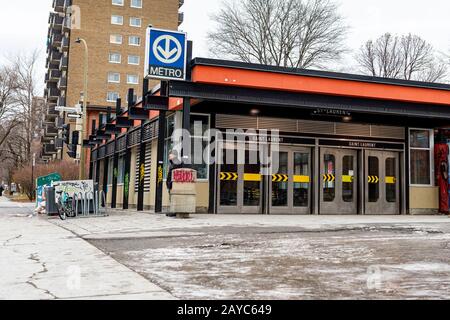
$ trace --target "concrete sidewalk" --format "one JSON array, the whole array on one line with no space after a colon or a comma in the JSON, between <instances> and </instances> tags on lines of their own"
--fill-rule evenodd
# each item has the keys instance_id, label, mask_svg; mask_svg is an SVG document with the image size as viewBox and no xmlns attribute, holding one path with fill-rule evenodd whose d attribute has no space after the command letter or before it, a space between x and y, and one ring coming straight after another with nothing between
<instances>
[{"instance_id":1,"label":"concrete sidewalk","mask_svg":"<svg viewBox=\"0 0 450 320\"><path fill-rule=\"evenodd\" d=\"M116 261L85 241L70 232L51 223L45 218L26 218L32 207L28 205L27 213L16 214L27 205L21 204L15 204L1 198L0 218L0 299L175 299L170 294Z\"/></svg>"}]
</instances>

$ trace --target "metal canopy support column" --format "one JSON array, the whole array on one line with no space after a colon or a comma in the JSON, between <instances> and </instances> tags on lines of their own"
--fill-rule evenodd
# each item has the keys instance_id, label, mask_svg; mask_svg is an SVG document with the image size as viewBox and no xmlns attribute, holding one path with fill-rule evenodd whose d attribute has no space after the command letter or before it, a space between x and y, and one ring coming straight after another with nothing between
<instances>
[{"instance_id":1,"label":"metal canopy support column","mask_svg":"<svg viewBox=\"0 0 450 320\"><path fill-rule=\"evenodd\" d=\"M93 178L93 165L92 156L93 150L92 148L90 149L91 151L90 150L91 154L90 160L91 159L89 167L89 179L92 180Z\"/></svg>"},{"instance_id":2,"label":"metal canopy support column","mask_svg":"<svg viewBox=\"0 0 450 320\"><path fill-rule=\"evenodd\" d=\"M118 173L118 167L119 155L117 151L118 147L117 142L117 138L118 134L115 134L114 147L113 162L113 166L112 189L112 193L111 208L116 208L117 204L117 193ZM119 98L116 102L116 119L122 114L121 103L121 99Z\"/></svg>"},{"instance_id":3,"label":"metal canopy support column","mask_svg":"<svg viewBox=\"0 0 450 320\"><path fill-rule=\"evenodd\" d=\"M105 195L107 194L108 177L109 165L109 158L105 156L104 161L103 179L103 188L102 190Z\"/></svg>"},{"instance_id":4,"label":"metal canopy support column","mask_svg":"<svg viewBox=\"0 0 450 320\"><path fill-rule=\"evenodd\" d=\"M158 121L159 125L158 136L157 159L156 181L155 204L155 213L161 213L162 211L163 182L164 153L164 145L166 126L166 111L160 111Z\"/></svg>"},{"instance_id":5,"label":"metal canopy support column","mask_svg":"<svg viewBox=\"0 0 450 320\"><path fill-rule=\"evenodd\" d=\"M183 101L183 113L182 128L184 132L190 132L191 127L190 125L191 121L190 120L191 110L191 106L190 99L188 98L184 98ZM185 151L183 147L181 156L184 163L189 164L191 163L191 154L187 154L186 149ZM183 144L185 143L184 141Z\"/></svg>"},{"instance_id":6,"label":"metal canopy support column","mask_svg":"<svg viewBox=\"0 0 450 320\"><path fill-rule=\"evenodd\" d=\"M113 169L112 189L112 193L111 208L116 208L117 204L117 193L118 173L118 169L119 155L117 151L117 140L115 140L114 144L115 144L114 148Z\"/></svg>"},{"instance_id":7,"label":"metal canopy support column","mask_svg":"<svg viewBox=\"0 0 450 320\"><path fill-rule=\"evenodd\" d=\"M166 111L159 111L158 124L158 141L156 161L157 161L156 179L155 202L155 213L161 213L163 208L162 209L163 186L163 180L164 158L165 139L166 127ZM168 96L168 86L167 82L161 82L161 96Z\"/></svg>"},{"instance_id":8,"label":"metal canopy support column","mask_svg":"<svg viewBox=\"0 0 450 320\"><path fill-rule=\"evenodd\" d=\"M209 205L208 212L212 214L216 213L216 208L217 186L217 169L218 171L217 158L215 163L209 165ZM216 129L216 114L212 112L210 120L210 129ZM214 149L210 156L216 158L220 153L218 150ZM210 142L212 146L213 143L217 145L217 140L216 142L215 137L211 137L212 140Z\"/></svg>"},{"instance_id":9,"label":"metal canopy support column","mask_svg":"<svg viewBox=\"0 0 450 320\"><path fill-rule=\"evenodd\" d=\"M145 162L146 144L141 141L140 145L139 164L139 175L135 179L139 179L138 186L137 211L143 211L144 209L144 198L145 176ZM141 131L141 138L143 135L143 126L142 124Z\"/></svg>"},{"instance_id":10,"label":"metal canopy support column","mask_svg":"<svg viewBox=\"0 0 450 320\"><path fill-rule=\"evenodd\" d=\"M128 144L128 134L126 138L125 161L124 176L123 199L123 210L127 210L129 207L129 198L130 182L131 164L131 160L132 150ZM128 92L128 110L130 110L134 105L134 89L129 89ZM126 130L129 131L129 129Z\"/></svg>"},{"instance_id":11,"label":"metal canopy support column","mask_svg":"<svg viewBox=\"0 0 450 320\"><path fill-rule=\"evenodd\" d=\"M409 127L405 127L405 140L404 163L403 170L400 171L400 174L404 174L404 179L400 180L405 182L400 186L401 190L404 194L404 196L400 198L404 199L403 208L401 209L403 214L411 214L410 207L410 194L409 190L410 184L410 138Z\"/></svg>"},{"instance_id":12,"label":"metal canopy support column","mask_svg":"<svg viewBox=\"0 0 450 320\"><path fill-rule=\"evenodd\" d=\"M144 125L145 121L141 121L140 147L139 148L139 174L135 178L140 180L138 180L138 188L137 207L137 211L144 211L144 205L145 171L145 161L146 147L146 143L143 143L144 131ZM143 92L142 94L143 100L146 95L148 91L149 87L149 80L144 78L143 83Z\"/></svg>"},{"instance_id":13,"label":"metal canopy support column","mask_svg":"<svg viewBox=\"0 0 450 320\"><path fill-rule=\"evenodd\" d=\"M127 145L125 157L124 179L123 194L123 207L122 205L123 210L127 210L129 207L129 198L130 178L131 157L131 148L127 147L129 146Z\"/></svg>"},{"instance_id":14,"label":"metal canopy support column","mask_svg":"<svg viewBox=\"0 0 450 320\"><path fill-rule=\"evenodd\" d=\"M100 166L102 160L98 159L97 158L96 164L96 168L95 183L100 183L100 168L101 164Z\"/></svg>"},{"instance_id":15,"label":"metal canopy support column","mask_svg":"<svg viewBox=\"0 0 450 320\"><path fill-rule=\"evenodd\" d=\"M190 97L184 97L183 100L183 114L182 129L186 132L190 132L190 128L191 120L190 122L191 112L191 104ZM186 59L187 63L186 80L191 81L192 76L192 72L191 68L190 63L192 59L192 50L193 48L192 41L188 41L187 51L187 55ZM192 156L189 154L185 154L185 150L182 149L182 153L183 161L186 163L190 163L191 159L188 157Z\"/></svg>"},{"instance_id":16,"label":"metal canopy support column","mask_svg":"<svg viewBox=\"0 0 450 320\"><path fill-rule=\"evenodd\" d=\"M321 175L320 170L320 161L322 161L320 157L320 150L319 139L315 139L315 146L313 150L312 163L312 168L313 168L311 181L313 181L311 188L312 192L311 196L312 210L312 214L319 215L320 211L320 179Z\"/></svg>"}]
</instances>

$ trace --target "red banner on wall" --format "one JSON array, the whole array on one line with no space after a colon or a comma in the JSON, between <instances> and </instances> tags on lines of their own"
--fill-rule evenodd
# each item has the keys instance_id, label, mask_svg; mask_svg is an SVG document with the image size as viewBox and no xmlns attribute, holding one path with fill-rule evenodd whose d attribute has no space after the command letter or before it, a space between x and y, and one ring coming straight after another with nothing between
<instances>
[{"instance_id":1,"label":"red banner on wall","mask_svg":"<svg viewBox=\"0 0 450 320\"><path fill-rule=\"evenodd\" d=\"M449 150L449 146L443 143L439 143L435 145L435 168L437 185L439 186L439 212L447 214L449 213L449 195L448 190L449 184L448 180L449 165L448 160Z\"/></svg>"}]
</instances>

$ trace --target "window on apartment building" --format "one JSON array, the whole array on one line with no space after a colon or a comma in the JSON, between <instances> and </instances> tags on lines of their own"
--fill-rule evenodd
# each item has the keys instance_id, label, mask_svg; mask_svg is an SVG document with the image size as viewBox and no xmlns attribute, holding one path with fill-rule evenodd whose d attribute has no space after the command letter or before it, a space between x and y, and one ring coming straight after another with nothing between
<instances>
[{"instance_id":1,"label":"window on apartment building","mask_svg":"<svg viewBox=\"0 0 450 320\"><path fill-rule=\"evenodd\" d=\"M129 55L128 58L128 64L133 65L139 65L140 63L140 57L137 55Z\"/></svg>"},{"instance_id":2,"label":"window on apartment building","mask_svg":"<svg viewBox=\"0 0 450 320\"><path fill-rule=\"evenodd\" d=\"M131 7L134 8L142 8L142 0L131 0Z\"/></svg>"},{"instance_id":3,"label":"window on apartment building","mask_svg":"<svg viewBox=\"0 0 450 320\"><path fill-rule=\"evenodd\" d=\"M107 101L110 102L116 102L117 100L120 96L118 92L108 92L107 95Z\"/></svg>"},{"instance_id":4,"label":"window on apartment building","mask_svg":"<svg viewBox=\"0 0 450 320\"><path fill-rule=\"evenodd\" d=\"M120 6L124 6L124 0L112 0L112 4L115 5Z\"/></svg>"},{"instance_id":5,"label":"window on apartment building","mask_svg":"<svg viewBox=\"0 0 450 320\"><path fill-rule=\"evenodd\" d=\"M432 166L434 162L433 159L433 131L425 129L410 129L410 180L412 185L432 185Z\"/></svg>"},{"instance_id":6,"label":"window on apartment building","mask_svg":"<svg viewBox=\"0 0 450 320\"><path fill-rule=\"evenodd\" d=\"M115 34L110 36L110 43L115 44L122 44L123 40L123 39L122 35Z\"/></svg>"},{"instance_id":7,"label":"window on apartment building","mask_svg":"<svg viewBox=\"0 0 450 320\"><path fill-rule=\"evenodd\" d=\"M121 63L121 54L119 53L110 53L109 56L109 62L112 63Z\"/></svg>"},{"instance_id":8,"label":"window on apartment building","mask_svg":"<svg viewBox=\"0 0 450 320\"><path fill-rule=\"evenodd\" d=\"M130 36L129 39L129 45L138 46L140 46L141 40L142 39L138 36Z\"/></svg>"},{"instance_id":9,"label":"window on apartment building","mask_svg":"<svg viewBox=\"0 0 450 320\"><path fill-rule=\"evenodd\" d=\"M137 84L139 83L138 76L139 75L127 75L127 84Z\"/></svg>"},{"instance_id":10,"label":"window on apartment building","mask_svg":"<svg viewBox=\"0 0 450 320\"><path fill-rule=\"evenodd\" d=\"M119 25L123 25L123 16L117 15L112 15L111 18L111 24Z\"/></svg>"},{"instance_id":11,"label":"window on apartment building","mask_svg":"<svg viewBox=\"0 0 450 320\"><path fill-rule=\"evenodd\" d=\"M134 17L130 17L130 26L135 27L141 27L142 25L142 19L140 18Z\"/></svg>"},{"instance_id":12,"label":"window on apartment building","mask_svg":"<svg viewBox=\"0 0 450 320\"><path fill-rule=\"evenodd\" d=\"M108 75L108 82L111 83L120 83L120 73L114 72L109 72Z\"/></svg>"}]
</instances>

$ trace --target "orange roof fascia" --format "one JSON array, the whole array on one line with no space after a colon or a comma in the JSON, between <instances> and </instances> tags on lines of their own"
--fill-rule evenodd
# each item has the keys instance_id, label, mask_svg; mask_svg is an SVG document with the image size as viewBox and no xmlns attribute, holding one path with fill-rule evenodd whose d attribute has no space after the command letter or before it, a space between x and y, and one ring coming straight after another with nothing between
<instances>
[{"instance_id":1,"label":"orange roof fascia","mask_svg":"<svg viewBox=\"0 0 450 320\"><path fill-rule=\"evenodd\" d=\"M197 65L193 68L192 77L194 82L209 84L225 85L234 86L273 90L341 96L399 101L417 103L421 103L445 105L450 105L450 91L430 88L425 88L391 84L373 83L354 80L338 79L271 72L224 67Z\"/></svg>"}]
</instances>

